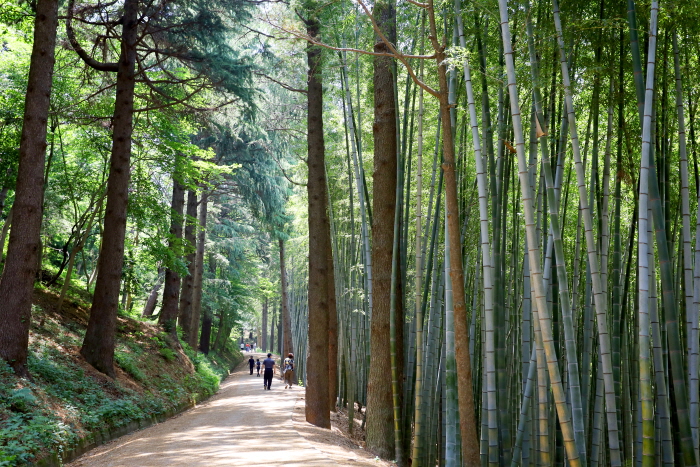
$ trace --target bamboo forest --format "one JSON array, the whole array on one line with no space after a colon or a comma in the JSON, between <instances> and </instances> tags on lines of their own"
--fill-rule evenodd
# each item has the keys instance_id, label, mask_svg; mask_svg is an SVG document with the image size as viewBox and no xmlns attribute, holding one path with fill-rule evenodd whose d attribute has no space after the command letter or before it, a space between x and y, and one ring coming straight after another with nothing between
<instances>
[{"instance_id":1,"label":"bamboo forest","mask_svg":"<svg viewBox=\"0 0 700 467\"><path fill-rule=\"evenodd\" d=\"M149 466L276 465L700 467L700 17L700 2L691 1L607 0L0 0L0 466Z\"/></svg>"}]
</instances>

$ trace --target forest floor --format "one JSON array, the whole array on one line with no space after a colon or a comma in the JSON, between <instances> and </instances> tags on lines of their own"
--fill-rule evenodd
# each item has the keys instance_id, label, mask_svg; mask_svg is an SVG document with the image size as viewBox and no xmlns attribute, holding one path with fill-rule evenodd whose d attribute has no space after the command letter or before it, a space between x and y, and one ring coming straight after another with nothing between
<instances>
[{"instance_id":1,"label":"forest floor","mask_svg":"<svg viewBox=\"0 0 700 467\"><path fill-rule=\"evenodd\" d=\"M207 398L217 392L221 382L244 357L231 346L205 356L184 345L177 345L160 327L128 314L120 314L117 319L115 359L116 378L110 378L92 368L79 354L89 314L91 296L79 288L72 288L60 311L55 308L61 283L52 289L38 283L34 293L29 341L28 367L32 378L17 378L7 364L0 360L0 467L31 464L50 459L55 455L68 452L79 445L81 439L88 441L95 432L102 436L135 424L144 424Z\"/></svg>"},{"instance_id":2,"label":"forest floor","mask_svg":"<svg viewBox=\"0 0 700 467\"><path fill-rule=\"evenodd\" d=\"M304 420L304 388L297 386L286 390L278 374L273 381L271 391L263 391L263 376L250 375L245 361L222 383L218 393L200 405L160 424L132 433L93 450L74 461L67 467L125 467L230 466L234 465L257 466L390 466L394 464L380 460L363 449L342 430L342 414L334 414L334 427L330 430L314 427ZM254 354L256 359L264 354Z\"/></svg>"}]
</instances>

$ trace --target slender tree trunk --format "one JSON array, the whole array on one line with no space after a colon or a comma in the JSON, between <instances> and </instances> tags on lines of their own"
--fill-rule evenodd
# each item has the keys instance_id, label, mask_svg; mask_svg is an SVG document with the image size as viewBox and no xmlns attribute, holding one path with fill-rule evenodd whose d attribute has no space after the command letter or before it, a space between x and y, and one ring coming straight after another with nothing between
<instances>
[{"instance_id":1,"label":"slender tree trunk","mask_svg":"<svg viewBox=\"0 0 700 467\"><path fill-rule=\"evenodd\" d=\"M167 268L165 273L163 299L159 320L159 324L163 325L167 332L175 333L181 280L179 275L174 269ZM170 235L168 246L173 252L176 258L180 256L181 252L181 242L183 230L183 218L185 188L178 179L179 174L175 173L173 177L173 191L171 205L171 222L169 231Z\"/></svg>"},{"instance_id":2,"label":"slender tree trunk","mask_svg":"<svg viewBox=\"0 0 700 467\"><path fill-rule=\"evenodd\" d=\"M192 307L194 287L194 280L196 265L196 229L195 229L197 214L197 196L195 192L191 190L188 193L184 236L188 251L185 258L188 264L188 275L182 281L182 287L180 297L178 320L179 324L183 331L183 340L187 343L190 339L192 320Z\"/></svg>"},{"instance_id":3,"label":"slender tree trunk","mask_svg":"<svg viewBox=\"0 0 700 467\"><path fill-rule=\"evenodd\" d=\"M3 225L2 230L0 233L0 257L4 251L5 242L8 233L12 224L13 214L14 210L12 206L9 210L8 215ZM4 263L6 258L4 256L0 258L0 262Z\"/></svg>"},{"instance_id":4,"label":"slender tree trunk","mask_svg":"<svg viewBox=\"0 0 700 467\"><path fill-rule=\"evenodd\" d=\"M387 369L387 355L390 338L390 301L392 266L392 252L394 236L394 221L396 206L397 162L396 110L394 96L394 80L392 70L392 59L387 57L374 57L374 118L373 131L374 139L373 212L372 235L373 301L370 336L370 364L367 391L367 418L366 437L367 447L382 458L391 459L394 455L394 443L392 390ZM395 9L390 1L380 1L375 4L373 15L384 35L393 43L396 36ZM373 50L378 53L388 53L388 47L377 36Z\"/></svg>"},{"instance_id":5,"label":"slender tree trunk","mask_svg":"<svg viewBox=\"0 0 700 467\"><path fill-rule=\"evenodd\" d=\"M15 199L12 210L23 221L14 224L11 230L7 258L0 282L0 294L3 298L0 302L0 358L6 360L18 375L27 376L27 354L32 298L40 248L40 236L42 217L43 186L47 123L54 66L54 55L58 17L58 0L37 0L34 36L24 111Z\"/></svg>"},{"instance_id":6,"label":"slender tree trunk","mask_svg":"<svg viewBox=\"0 0 700 467\"><path fill-rule=\"evenodd\" d=\"M328 324L328 368L329 388L328 392L329 396L329 410L336 413L336 398L338 390L338 329L335 284L334 265L333 250L332 246L330 222L327 222L327 242L328 294L329 313Z\"/></svg>"},{"instance_id":7,"label":"slender tree trunk","mask_svg":"<svg viewBox=\"0 0 700 467\"><path fill-rule=\"evenodd\" d=\"M209 355L210 346L212 323L212 315L211 311L208 306L203 307L204 312L202 322L202 330L200 335L199 346L199 350L206 355Z\"/></svg>"},{"instance_id":8,"label":"slender tree trunk","mask_svg":"<svg viewBox=\"0 0 700 467\"><path fill-rule=\"evenodd\" d=\"M463 462L467 465L476 465L480 464L479 447L479 439L477 435L472 380L472 373L469 354L469 339L464 288L464 279L461 249L461 235L455 166L455 156L454 139L452 134L445 61L446 57L444 49L438 42L433 0L429 0L429 15L430 37L435 53L439 85L438 100L439 98L443 140L443 166L445 185L445 204L448 226L449 241L454 253L450 258L450 275L452 280L455 347L455 357L461 366L461 371L457 372L459 416Z\"/></svg>"},{"instance_id":9,"label":"slender tree trunk","mask_svg":"<svg viewBox=\"0 0 700 467\"><path fill-rule=\"evenodd\" d=\"M89 220L85 225L85 229L82 235L77 236L75 244L69 253L68 267L60 293L56 308L59 313L71 282L72 274L74 267L76 255L81 251L91 231L96 214L101 210L102 199L100 199Z\"/></svg>"},{"instance_id":10,"label":"slender tree trunk","mask_svg":"<svg viewBox=\"0 0 700 467\"><path fill-rule=\"evenodd\" d=\"M288 353L293 353L294 349L291 330L291 317L289 308L288 287L286 276L286 267L284 243L280 238L279 242L280 260L281 294L282 294L281 316L283 327L283 346L280 350L280 352L284 357Z\"/></svg>"},{"instance_id":11,"label":"slender tree trunk","mask_svg":"<svg viewBox=\"0 0 700 467\"><path fill-rule=\"evenodd\" d=\"M280 355L282 355L283 351L282 347L283 331L283 325L282 321L283 321L281 314L278 318L277 331L277 338L276 347L275 351ZM280 307L280 314L281 312L282 311Z\"/></svg>"},{"instance_id":12,"label":"slender tree trunk","mask_svg":"<svg viewBox=\"0 0 700 467\"><path fill-rule=\"evenodd\" d=\"M266 297L263 303L262 310L262 322L261 343L261 347L264 352L268 350L267 344L269 336L267 335L268 321L268 305L269 301L267 297Z\"/></svg>"},{"instance_id":13,"label":"slender tree trunk","mask_svg":"<svg viewBox=\"0 0 700 467\"><path fill-rule=\"evenodd\" d=\"M142 317L151 317L154 313L157 301L159 291L163 284L163 268L161 267L158 271L156 282L153 287L150 293L142 313Z\"/></svg>"},{"instance_id":14,"label":"slender tree trunk","mask_svg":"<svg viewBox=\"0 0 700 467\"><path fill-rule=\"evenodd\" d=\"M266 352L271 351L273 351L275 343L275 338L276 320L274 310L274 306L273 309L270 330L269 342L268 347L264 349Z\"/></svg>"},{"instance_id":15,"label":"slender tree trunk","mask_svg":"<svg viewBox=\"0 0 700 467\"><path fill-rule=\"evenodd\" d=\"M323 130L323 95L321 75L322 69L320 48L310 45L307 47L308 67L308 114L307 118L308 132L307 136L308 152L308 181L307 186L308 200L309 246L308 313L308 347L306 369L307 386L305 404L306 421L320 427L330 428L330 412L328 408L328 320L329 311L328 296L327 225L328 220L326 208L325 148ZM316 19L311 19L306 22L308 36L316 39L319 35L320 25ZM285 316L285 341L291 340L291 330L287 326L288 320Z\"/></svg>"},{"instance_id":16,"label":"slender tree trunk","mask_svg":"<svg viewBox=\"0 0 700 467\"><path fill-rule=\"evenodd\" d=\"M199 216L195 261L195 269L193 287L192 312L190 331L187 341L190 346L194 349L198 339L198 333L201 314L203 286L203 264L206 235L206 228L208 204L208 194L203 194L200 201Z\"/></svg>"},{"instance_id":17,"label":"slender tree trunk","mask_svg":"<svg viewBox=\"0 0 700 467\"><path fill-rule=\"evenodd\" d=\"M200 337L199 344L199 348L202 353L208 354L210 349L210 344L213 316L211 308L208 305L203 307L202 331ZM210 253L208 260L210 273L212 277L216 277L216 262L214 256Z\"/></svg>"}]
</instances>

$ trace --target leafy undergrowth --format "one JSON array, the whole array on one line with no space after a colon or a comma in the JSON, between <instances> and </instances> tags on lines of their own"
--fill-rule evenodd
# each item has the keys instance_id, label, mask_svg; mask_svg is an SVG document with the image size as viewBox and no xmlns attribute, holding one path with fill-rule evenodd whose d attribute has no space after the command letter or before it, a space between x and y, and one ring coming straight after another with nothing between
<instances>
[{"instance_id":1,"label":"leafy undergrowth","mask_svg":"<svg viewBox=\"0 0 700 467\"><path fill-rule=\"evenodd\" d=\"M215 393L221 381L242 358L237 349L207 356L193 351L185 344L182 348L157 326L119 315L117 326L117 349L115 355L116 379L109 378L87 364L79 353L87 322L89 306L84 297L74 296L67 300L60 312L55 311L56 293L46 289L37 289L35 293L30 338L28 363L31 379L17 378L8 365L0 360L0 467L24 465L53 452L61 452L71 447L79 438L93 430L120 426L167 412L189 402L196 402Z\"/></svg>"}]
</instances>

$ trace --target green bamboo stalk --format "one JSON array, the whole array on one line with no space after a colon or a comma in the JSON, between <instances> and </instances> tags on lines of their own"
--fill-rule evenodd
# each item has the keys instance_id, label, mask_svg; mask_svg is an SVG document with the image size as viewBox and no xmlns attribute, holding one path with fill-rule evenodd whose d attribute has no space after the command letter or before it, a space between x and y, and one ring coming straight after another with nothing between
<instances>
[{"instance_id":1,"label":"green bamboo stalk","mask_svg":"<svg viewBox=\"0 0 700 467\"><path fill-rule=\"evenodd\" d=\"M551 319L546 303L546 296L540 267L539 248L534 227L534 211L532 203L532 197L527 165L524 150L524 142L515 74L515 68L506 0L499 0L499 6L503 44L505 54L512 120L518 158L519 174L525 222L531 265L531 276L535 291L539 323L541 328L543 344L547 358L547 363L553 394L569 462L572 467L580 466L579 454L575 443L569 408L567 404L556 355L556 350L553 343L553 333Z\"/></svg>"},{"instance_id":2,"label":"green bamboo stalk","mask_svg":"<svg viewBox=\"0 0 700 467\"><path fill-rule=\"evenodd\" d=\"M471 78L471 70L466 58L463 62L463 69L472 133L472 141L477 174L476 178L479 196L481 258L483 270L485 326L486 336L486 357L488 420L489 438L489 464L496 466L499 462L499 446L497 414L496 409L496 375L494 323L491 254L489 234L489 221L487 199L487 183L479 136L479 130ZM455 0L454 4L456 24L461 48L466 46L463 24L461 13L461 0Z\"/></svg>"},{"instance_id":3,"label":"green bamboo stalk","mask_svg":"<svg viewBox=\"0 0 700 467\"><path fill-rule=\"evenodd\" d=\"M371 317L372 303L372 272L371 251L368 227L368 216L367 209L369 205L369 201L362 173L360 147L360 142L355 129L354 124L352 98L348 81L348 75L346 54L343 50L343 76L347 107L349 132L351 136L351 152L353 161L355 176L355 182L358 192L358 203L360 207L361 221L361 232L364 255L365 275L364 273L367 314Z\"/></svg>"},{"instance_id":4,"label":"green bamboo stalk","mask_svg":"<svg viewBox=\"0 0 700 467\"><path fill-rule=\"evenodd\" d=\"M678 40L675 28L672 35L673 45L675 78L676 82L676 102L678 122L679 146L679 154L681 174L681 204L683 229L683 257L686 315L686 331L688 338L688 372L690 408L690 421L697 458L699 449L700 399L698 376L698 305L694 299L694 286L692 290L690 286L694 279L691 251L689 189L687 151L684 108L683 107L683 90L680 66Z\"/></svg>"},{"instance_id":5,"label":"green bamboo stalk","mask_svg":"<svg viewBox=\"0 0 700 467\"><path fill-rule=\"evenodd\" d=\"M445 342L446 349L445 360L445 372L446 400L445 404L446 424L446 432L445 453L446 465L450 466L457 465L459 446L457 442L457 429L458 424L456 419L458 410L457 397L456 365L454 347L455 343L454 336L454 319L452 307L452 287L450 275L450 245L449 238L446 232L444 250L445 256ZM445 233L447 230L447 216L445 216Z\"/></svg>"},{"instance_id":6,"label":"green bamboo stalk","mask_svg":"<svg viewBox=\"0 0 700 467\"><path fill-rule=\"evenodd\" d=\"M423 306L421 301L423 262L422 231L422 170L423 148L423 128L424 98L423 89L419 88L418 92L419 100L417 142L418 146L417 153L416 194L416 241L415 252L416 256L415 271L415 319L416 333L415 337L416 347L415 388L414 435L414 442L412 454L413 465L421 467L421 451L423 438L421 416L422 405L423 363ZM423 80L423 61L420 61L419 79ZM421 38L424 37L425 17L423 15ZM421 46L421 53L424 47L422 39Z\"/></svg>"},{"instance_id":7,"label":"green bamboo stalk","mask_svg":"<svg viewBox=\"0 0 700 467\"><path fill-rule=\"evenodd\" d=\"M639 301L639 374L642 426L642 466L647 467L655 466L654 417L653 396L651 378L650 343L649 335L650 323L649 300L649 272L648 255L650 238L648 234L649 211L649 203L650 155L652 148L651 133L656 44L656 29L658 10L658 1L652 1L652 9L648 60L647 69L647 86L643 114L642 152L639 187L639 211L638 272L637 276Z\"/></svg>"},{"instance_id":8,"label":"green bamboo stalk","mask_svg":"<svg viewBox=\"0 0 700 467\"><path fill-rule=\"evenodd\" d=\"M397 183L396 191L397 209L395 209L394 230L394 235L392 257L392 264L390 292L390 351L392 386L393 416L394 420L394 441L395 461L399 466L403 465L403 456L401 426L401 411L397 361L396 338L396 318L397 286L399 271L399 248L401 205L400 206L401 192L403 187L402 183ZM398 170L401 170L402 164L398 163Z\"/></svg>"},{"instance_id":9,"label":"green bamboo stalk","mask_svg":"<svg viewBox=\"0 0 700 467\"><path fill-rule=\"evenodd\" d=\"M659 322L657 293L655 268L650 268L650 317L652 333L652 346L653 366L655 378L656 400L656 427L657 435L655 436L657 457L661 452L663 464L668 466L673 464L673 458L672 435L667 385L667 377L664 364L665 358L662 346L662 340ZM655 264L654 251L651 247L648 252L649 264ZM647 237L651 238L653 221L647 224Z\"/></svg>"},{"instance_id":10,"label":"green bamboo stalk","mask_svg":"<svg viewBox=\"0 0 700 467\"><path fill-rule=\"evenodd\" d=\"M568 118L579 192L579 201L584 224L586 241L588 253L588 263L590 267L599 341L599 357L602 361L603 375L605 387L605 406L607 417L607 428L609 440L610 462L612 466L621 466L614 383L613 378L610 337L608 332L607 307L607 298L604 294L600 273L599 256L596 242L593 233L593 225L591 213L587 200L587 194L584 169L581 160L572 92L567 61L564 49L563 36L557 0L553 0L553 13L559 51Z\"/></svg>"},{"instance_id":11,"label":"green bamboo stalk","mask_svg":"<svg viewBox=\"0 0 700 467\"><path fill-rule=\"evenodd\" d=\"M552 176L548 137L546 130L542 129L539 137L542 154L542 164L547 190L552 240L548 241L548 252L553 242L555 252L557 277L565 338L565 349L570 396L572 400L572 416L576 443L582 464L586 464L585 434L578 363L572 314L564 252L564 248L559 220L559 203L555 191L555 184ZM542 101L539 86L539 73L537 56L535 52L533 28L529 13L529 1L525 5L531 75L533 86L533 100L536 113L534 117L543 126L545 121L542 106ZM545 268L546 274L550 269L545 262Z\"/></svg>"}]
</instances>

